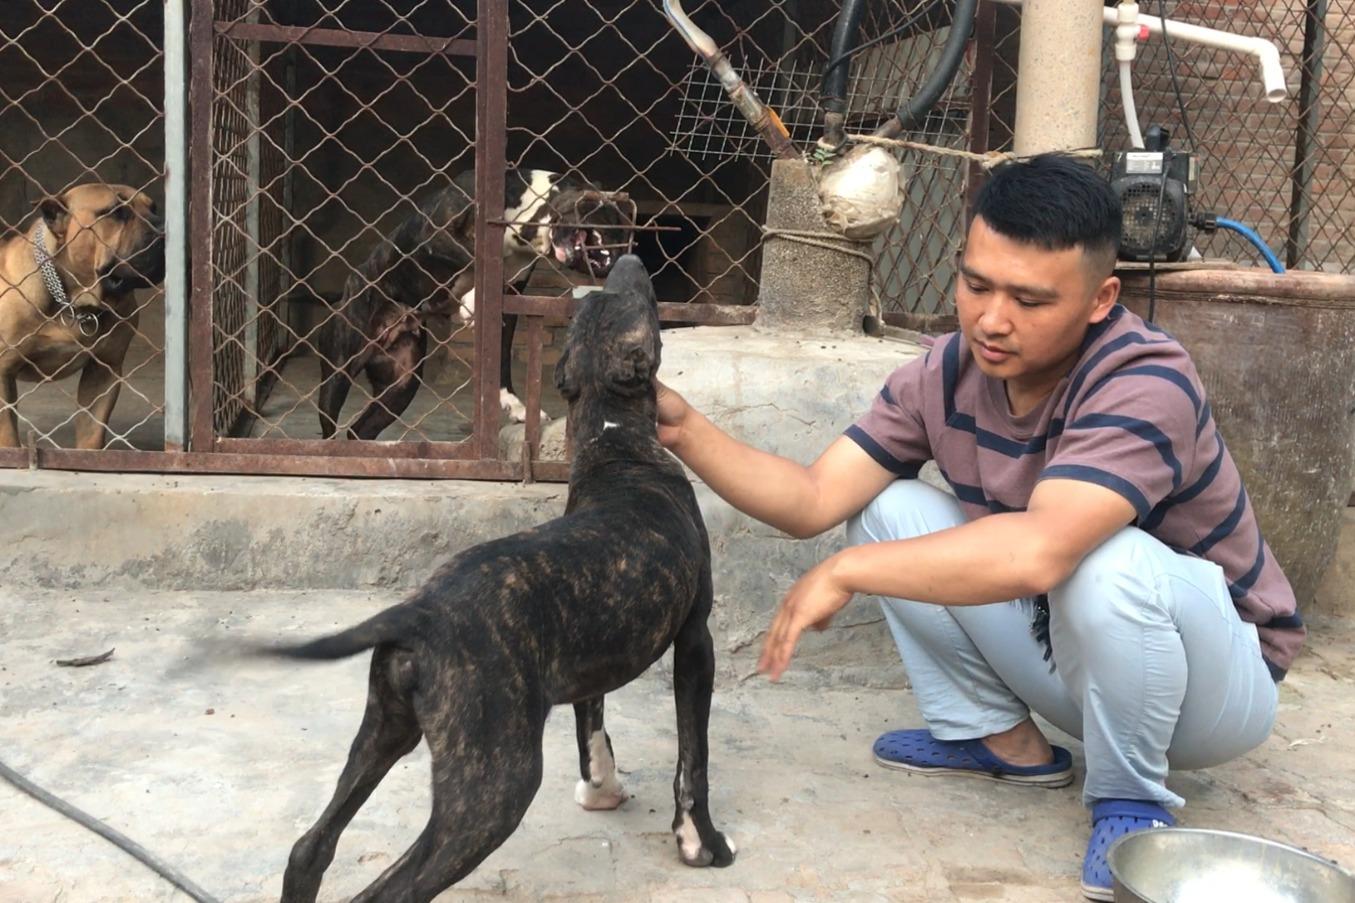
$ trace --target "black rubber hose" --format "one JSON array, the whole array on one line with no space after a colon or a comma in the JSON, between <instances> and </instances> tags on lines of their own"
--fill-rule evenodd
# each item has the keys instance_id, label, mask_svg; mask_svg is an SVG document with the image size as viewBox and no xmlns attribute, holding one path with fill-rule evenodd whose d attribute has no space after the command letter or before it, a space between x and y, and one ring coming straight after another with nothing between
<instances>
[{"instance_id":1,"label":"black rubber hose","mask_svg":"<svg viewBox=\"0 0 1355 903\"><path fill-rule=\"evenodd\" d=\"M845 113L845 103L849 78L851 50L856 46L861 20L865 10L866 0L844 0L833 33L830 50L830 64L824 73L821 91L821 104L827 113Z\"/></svg>"},{"instance_id":2,"label":"black rubber hose","mask_svg":"<svg viewBox=\"0 0 1355 903\"><path fill-rule=\"evenodd\" d=\"M45 790L0 762L0 776L17 788L45 805L104 838L138 860L199 903L219 903L216 899L171 866L161 860L148 850L106 824Z\"/></svg>"},{"instance_id":3,"label":"black rubber hose","mask_svg":"<svg viewBox=\"0 0 1355 903\"><path fill-rule=\"evenodd\" d=\"M936 67L916 93L899 108L896 119L889 122L877 131L877 135L893 137L902 132L917 128L952 82L963 60L965 47L972 32L977 6L977 0L955 0L949 34Z\"/></svg>"}]
</instances>

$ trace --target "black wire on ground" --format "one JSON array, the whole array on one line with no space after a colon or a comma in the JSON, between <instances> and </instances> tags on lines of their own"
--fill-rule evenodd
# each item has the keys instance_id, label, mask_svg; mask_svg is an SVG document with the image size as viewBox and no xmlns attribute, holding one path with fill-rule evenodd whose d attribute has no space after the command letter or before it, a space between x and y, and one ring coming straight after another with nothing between
<instances>
[{"instance_id":1,"label":"black wire on ground","mask_svg":"<svg viewBox=\"0 0 1355 903\"><path fill-rule=\"evenodd\" d=\"M55 796L27 779L0 760L0 775L18 789L47 806L104 838L135 858L200 903L220 903L217 900L175 869L129 838L97 819Z\"/></svg>"}]
</instances>

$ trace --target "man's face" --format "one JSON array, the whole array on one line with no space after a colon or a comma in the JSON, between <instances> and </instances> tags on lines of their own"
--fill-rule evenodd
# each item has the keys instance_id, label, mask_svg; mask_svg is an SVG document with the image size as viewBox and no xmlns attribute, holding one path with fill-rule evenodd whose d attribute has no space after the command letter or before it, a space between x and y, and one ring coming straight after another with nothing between
<instances>
[{"instance_id":1,"label":"man's face","mask_svg":"<svg viewBox=\"0 0 1355 903\"><path fill-rule=\"evenodd\" d=\"M1080 247L1052 251L1010 239L992 230L980 216L975 218L970 228L956 291L957 310L961 331L983 373L1008 382L1009 393L1038 398L1051 391L1074 364L1088 326L1105 318L1118 298L1119 280L1100 271L1103 266Z\"/></svg>"}]
</instances>

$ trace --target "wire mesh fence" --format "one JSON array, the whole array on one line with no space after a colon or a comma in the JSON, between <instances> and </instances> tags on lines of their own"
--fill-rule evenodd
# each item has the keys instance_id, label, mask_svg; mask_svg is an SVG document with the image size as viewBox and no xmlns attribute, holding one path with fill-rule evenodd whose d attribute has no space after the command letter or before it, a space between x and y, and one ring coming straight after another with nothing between
<instances>
[{"instance_id":1,"label":"wire mesh fence","mask_svg":"<svg viewBox=\"0 0 1355 903\"><path fill-rule=\"evenodd\" d=\"M162 119L161 4L152 0L62 0L0 3L0 220L9 225L0 261L0 447L135 448L160 442L163 422L162 359L164 345L159 284L163 275L163 225L159 213L164 152Z\"/></svg>"},{"instance_id":2,"label":"wire mesh fence","mask_svg":"<svg viewBox=\"0 0 1355 903\"><path fill-rule=\"evenodd\" d=\"M576 293L597 283L619 251L633 248L651 270L667 324L751 322L758 302L771 154L654 4L638 0L339 0L184 0L193 17L191 279L192 452L216 453L210 465L183 457L148 465L304 472L409 473L503 477L521 474L520 444L532 449L564 407L545 386ZM1290 265L1348 273L1355 265L1355 159L1350 146L1355 84L1355 4L1348 0L1216 3L1176 0L1143 11L1270 38L1280 49L1292 91L1282 104L1265 103L1250 58L1155 40L1141 44L1134 72L1141 122L1167 124L1177 147L1191 141L1203 160L1195 206L1250 223ZM80 233L102 237L127 207L139 234L155 234L165 173L162 3L151 0L20 0L0 5L0 213L30 247L6 256L10 283L41 286L31 232L44 202L88 181L128 186L118 203L99 207ZM46 296L22 303L37 319L0 337L0 365L19 378L1 445L164 450L166 334L159 290L130 288L130 279L113 286L131 299L98 321L99 336L78 336L81 319ZM841 4L829 0L703 1L686 7L807 153L824 129L820 89ZM888 315L947 315L978 168L957 158L906 151L907 200L898 222L872 245L874 289ZM873 132L933 71L949 33L951 5L943 0L874 0L867 4L844 100L848 133ZM1020 9L983 0L966 57L949 89L909 139L949 149L1010 149L1020 35ZM1108 48L1100 141L1110 151L1128 144ZM65 324L69 358L33 364L32 338ZM1205 256L1252 260L1253 250L1222 233L1197 238ZM0 304L25 295L11 286Z\"/></svg>"}]
</instances>

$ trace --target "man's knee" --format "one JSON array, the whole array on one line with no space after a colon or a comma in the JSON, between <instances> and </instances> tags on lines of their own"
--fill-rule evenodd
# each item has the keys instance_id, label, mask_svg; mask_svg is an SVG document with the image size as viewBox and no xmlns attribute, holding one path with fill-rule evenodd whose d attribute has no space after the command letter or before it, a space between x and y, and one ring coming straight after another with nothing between
<instances>
[{"instance_id":1,"label":"man's knee","mask_svg":"<svg viewBox=\"0 0 1355 903\"><path fill-rule=\"evenodd\" d=\"M1128 617L1138 619L1145 610L1161 603L1157 596L1157 568L1153 559L1166 549L1160 542L1142 530L1127 526L1085 556L1068 580L1049 593L1051 616L1059 620L1076 635L1092 638L1103 635L1109 624Z\"/></svg>"},{"instance_id":2,"label":"man's knee","mask_svg":"<svg viewBox=\"0 0 1355 903\"><path fill-rule=\"evenodd\" d=\"M917 479L895 480L861 511L849 519L846 526L848 542L853 545L910 538L961 524L964 519L955 498Z\"/></svg>"}]
</instances>

